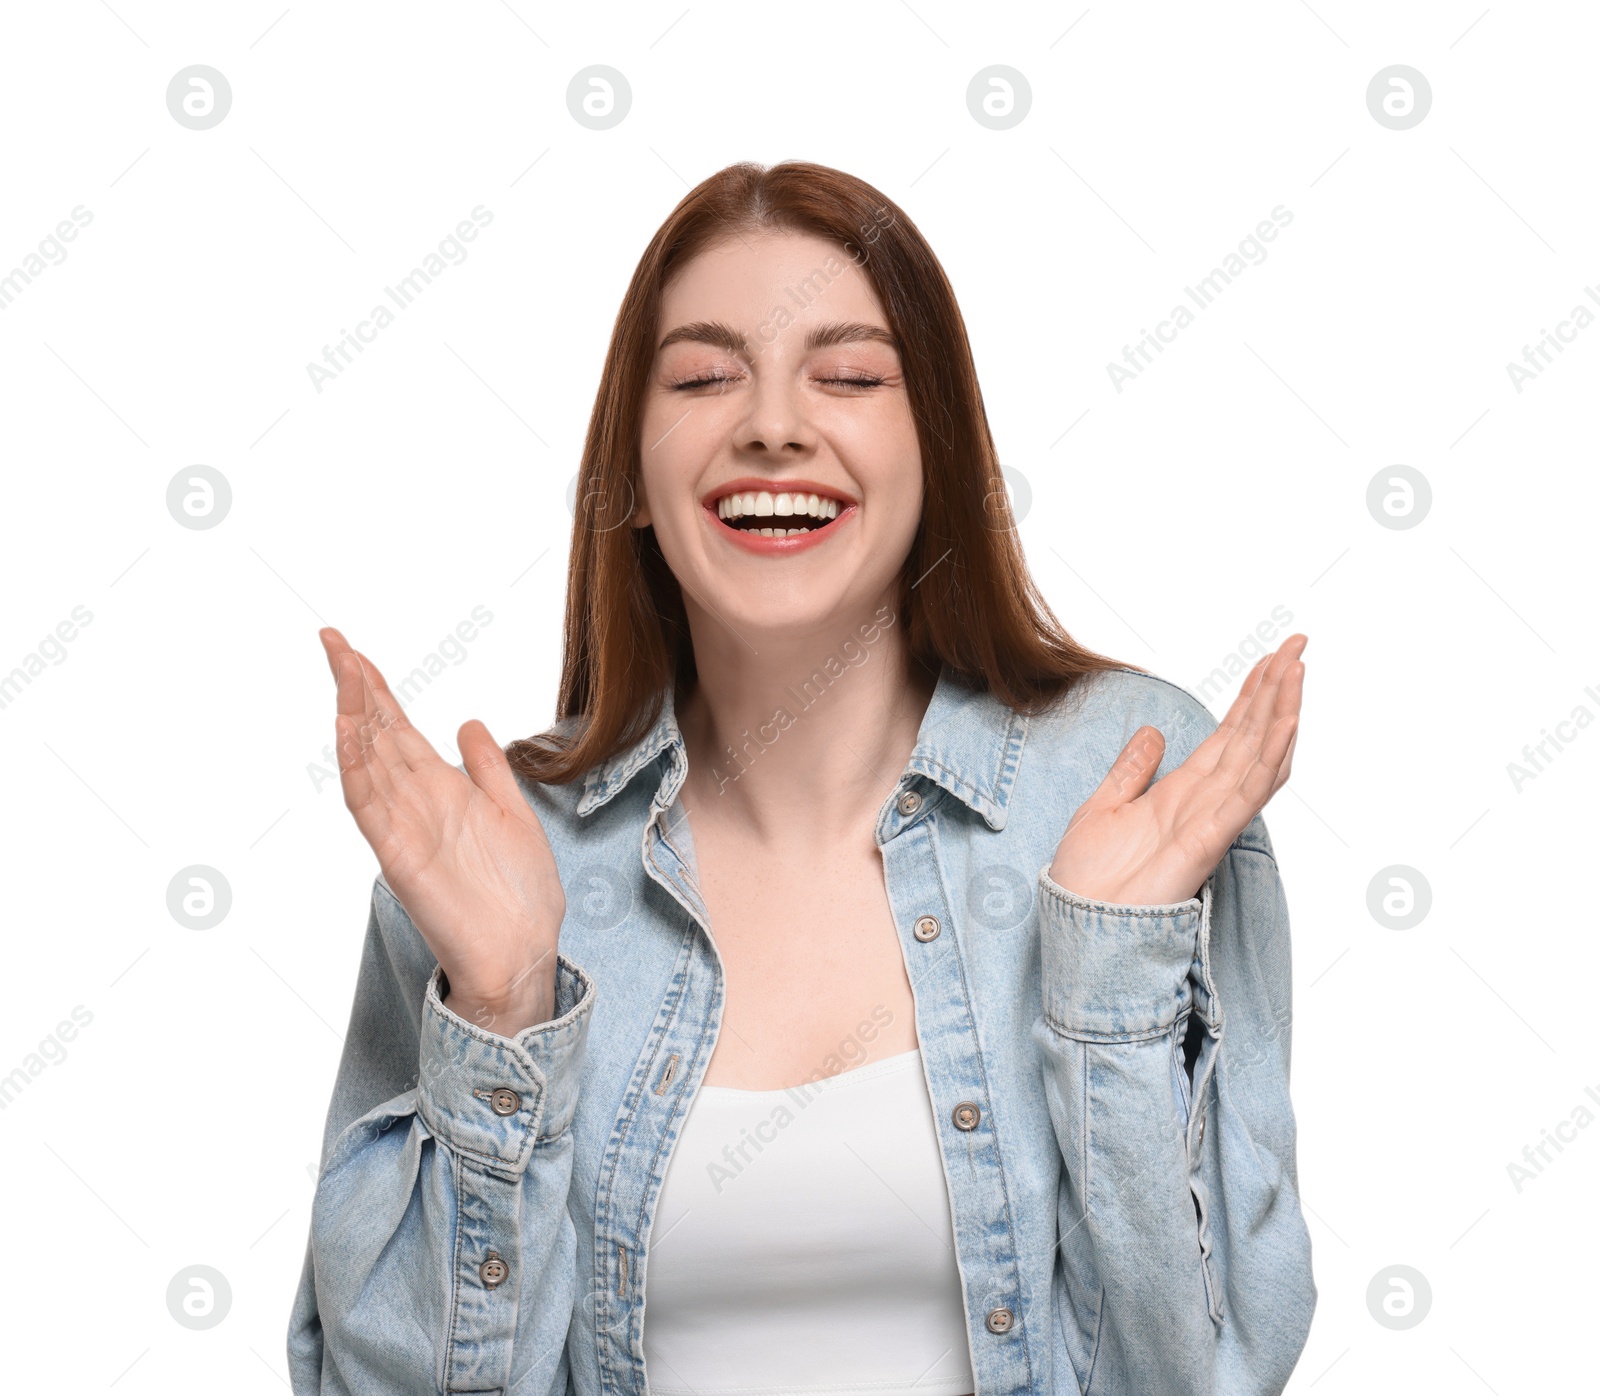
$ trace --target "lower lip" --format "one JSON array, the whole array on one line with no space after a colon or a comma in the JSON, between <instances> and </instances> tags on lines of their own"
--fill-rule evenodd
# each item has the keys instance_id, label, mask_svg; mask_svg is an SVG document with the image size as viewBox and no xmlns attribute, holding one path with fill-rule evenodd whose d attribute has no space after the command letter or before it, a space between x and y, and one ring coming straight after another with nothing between
<instances>
[{"instance_id":1,"label":"lower lip","mask_svg":"<svg viewBox=\"0 0 1600 1396\"><path fill-rule=\"evenodd\" d=\"M830 538L854 511L855 505L843 506L839 514L822 528L791 536L769 538L752 531L739 530L724 522L716 513L713 505L706 505L704 511L711 526L735 545L753 554L771 556L787 556L819 546Z\"/></svg>"}]
</instances>

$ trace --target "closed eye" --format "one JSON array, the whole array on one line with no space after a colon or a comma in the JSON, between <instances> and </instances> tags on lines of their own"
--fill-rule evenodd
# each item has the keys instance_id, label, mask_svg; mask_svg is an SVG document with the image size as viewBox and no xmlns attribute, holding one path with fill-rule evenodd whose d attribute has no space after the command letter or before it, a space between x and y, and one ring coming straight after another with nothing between
<instances>
[{"instance_id":1,"label":"closed eye","mask_svg":"<svg viewBox=\"0 0 1600 1396\"><path fill-rule=\"evenodd\" d=\"M880 386L884 383L884 378L868 375L861 376L839 376L820 379L816 381L858 388L868 388Z\"/></svg>"},{"instance_id":2,"label":"closed eye","mask_svg":"<svg viewBox=\"0 0 1600 1396\"><path fill-rule=\"evenodd\" d=\"M884 385L884 378L869 375L818 377L817 382L858 389L866 389ZM672 390L677 391L737 381L730 376L713 374L679 381L670 385Z\"/></svg>"},{"instance_id":3,"label":"closed eye","mask_svg":"<svg viewBox=\"0 0 1600 1396\"><path fill-rule=\"evenodd\" d=\"M673 390L684 390L716 384L734 381L731 377L721 375L709 375L680 381L670 385Z\"/></svg>"}]
</instances>

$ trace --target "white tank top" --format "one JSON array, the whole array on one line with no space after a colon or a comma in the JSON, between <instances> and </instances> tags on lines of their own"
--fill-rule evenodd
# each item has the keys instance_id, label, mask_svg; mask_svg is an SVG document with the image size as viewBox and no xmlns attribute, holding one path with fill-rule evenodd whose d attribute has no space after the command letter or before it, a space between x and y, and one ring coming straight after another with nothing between
<instances>
[{"instance_id":1,"label":"white tank top","mask_svg":"<svg viewBox=\"0 0 1600 1396\"><path fill-rule=\"evenodd\" d=\"M646 1263L643 1341L651 1396L901 1396L967 1396L974 1388L947 1189L919 1051L913 1050L810 1084L772 1092L701 1086L674 1150L657 1209Z\"/></svg>"}]
</instances>

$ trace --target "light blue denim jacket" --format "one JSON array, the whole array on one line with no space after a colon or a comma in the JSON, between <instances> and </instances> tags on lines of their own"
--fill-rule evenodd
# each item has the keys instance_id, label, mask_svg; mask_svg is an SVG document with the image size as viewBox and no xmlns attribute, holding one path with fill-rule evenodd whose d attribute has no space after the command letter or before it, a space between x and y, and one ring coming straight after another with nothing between
<instances>
[{"instance_id":1,"label":"light blue denim jacket","mask_svg":"<svg viewBox=\"0 0 1600 1396\"><path fill-rule=\"evenodd\" d=\"M1192 695L1128 668L1093 675L1034 718L963 687L944 671L903 774L879 812L875 833L915 1003L917 1034L949 1191L974 1378L979 1396L1236 1396L1281 1392L1306 1340L1316 1296L1299 1198L1290 1094L1290 945L1287 907L1264 821L1257 815L1191 900L1130 907L1081 898L1053 883L1047 869L1069 820L1140 724L1157 725L1168 742L1157 778L1182 762L1217 722ZM725 983L697 885L689 823L677 798L688 764L670 693L651 732L567 787L522 782L553 846L565 893L555 1018L508 1039L445 1010L436 960L382 877L376 878L353 1012L325 1130L308 1250L287 1343L294 1390L304 1395L472 1392L519 1396L630 1396L647 1391L643 1344L652 1222L670 1157L717 1041Z\"/></svg>"}]
</instances>

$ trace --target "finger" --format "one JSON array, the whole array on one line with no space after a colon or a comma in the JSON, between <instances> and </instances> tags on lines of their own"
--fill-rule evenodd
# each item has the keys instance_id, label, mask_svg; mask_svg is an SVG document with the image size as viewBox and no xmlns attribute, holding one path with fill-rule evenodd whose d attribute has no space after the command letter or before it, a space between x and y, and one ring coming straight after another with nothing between
<instances>
[{"instance_id":1,"label":"finger","mask_svg":"<svg viewBox=\"0 0 1600 1396\"><path fill-rule=\"evenodd\" d=\"M376 736L387 735L393 747L387 754L386 764L394 767L396 756L411 769L419 769L430 762L441 759L427 740L410 721L375 663L361 651L353 651L361 665L368 688Z\"/></svg>"},{"instance_id":2,"label":"finger","mask_svg":"<svg viewBox=\"0 0 1600 1396\"><path fill-rule=\"evenodd\" d=\"M1137 730L1124 747L1106 775L1080 809L1113 807L1127 803L1143 793L1159 765L1165 749L1164 735L1154 726L1144 725Z\"/></svg>"},{"instance_id":3,"label":"finger","mask_svg":"<svg viewBox=\"0 0 1600 1396\"><path fill-rule=\"evenodd\" d=\"M1257 690L1262 673L1271 657L1270 652L1257 660L1245 677L1238 693L1218 725L1218 730L1234 730L1239 726Z\"/></svg>"},{"instance_id":4,"label":"finger","mask_svg":"<svg viewBox=\"0 0 1600 1396\"><path fill-rule=\"evenodd\" d=\"M1299 634L1291 637L1260 666L1260 675L1242 715L1231 729L1211 773L1231 784L1236 784L1261 751L1271 724L1288 714L1298 712L1300 691L1299 680L1303 676L1304 666L1298 657L1308 638Z\"/></svg>"},{"instance_id":5,"label":"finger","mask_svg":"<svg viewBox=\"0 0 1600 1396\"><path fill-rule=\"evenodd\" d=\"M1255 730L1259 737L1277 716L1277 704L1284 676L1290 667L1298 661L1309 639L1304 635L1298 633L1289 637L1268 656L1245 711L1241 727L1246 730Z\"/></svg>"},{"instance_id":6,"label":"finger","mask_svg":"<svg viewBox=\"0 0 1600 1396\"><path fill-rule=\"evenodd\" d=\"M1268 797L1269 800L1288 781L1291 771L1293 753L1298 739L1299 726L1297 722L1283 761Z\"/></svg>"},{"instance_id":7,"label":"finger","mask_svg":"<svg viewBox=\"0 0 1600 1396\"><path fill-rule=\"evenodd\" d=\"M1241 815L1238 826L1241 830L1266 804L1282 783L1279 777L1298 730L1299 716L1291 713L1275 721L1269 731L1259 758L1245 773L1233 792L1244 807L1236 812Z\"/></svg>"},{"instance_id":8,"label":"finger","mask_svg":"<svg viewBox=\"0 0 1600 1396\"><path fill-rule=\"evenodd\" d=\"M457 744L461 754L463 767L473 782L503 806L513 810L526 804L504 752L481 720L470 719L459 727Z\"/></svg>"},{"instance_id":9,"label":"finger","mask_svg":"<svg viewBox=\"0 0 1600 1396\"><path fill-rule=\"evenodd\" d=\"M342 633L336 627L326 626L319 630L318 637L324 649L329 668L337 679L336 657L338 653L351 647Z\"/></svg>"},{"instance_id":10,"label":"finger","mask_svg":"<svg viewBox=\"0 0 1600 1396\"><path fill-rule=\"evenodd\" d=\"M412 726L376 665L330 626L322 635L339 688L339 711L357 719L357 738L364 748L375 748L380 761L390 770L418 769L439 757L425 737Z\"/></svg>"},{"instance_id":11,"label":"finger","mask_svg":"<svg viewBox=\"0 0 1600 1396\"><path fill-rule=\"evenodd\" d=\"M341 642L329 644L329 655L338 688L335 744L344 799L359 829L376 852L387 845L393 826L393 807L398 799L389 762L384 759L386 752L370 739L375 718L369 716L373 699L355 652Z\"/></svg>"},{"instance_id":12,"label":"finger","mask_svg":"<svg viewBox=\"0 0 1600 1396\"><path fill-rule=\"evenodd\" d=\"M1269 758L1251 767L1238 783L1224 788L1209 809L1197 812L1199 823L1206 831L1206 838L1221 848L1227 848L1273 796L1276 765L1293 740L1298 720L1292 716L1274 724L1268 738Z\"/></svg>"},{"instance_id":13,"label":"finger","mask_svg":"<svg viewBox=\"0 0 1600 1396\"><path fill-rule=\"evenodd\" d=\"M1196 746L1185 764L1192 765L1198 774L1208 775L1215 769L1229 741L1244 723L1248 710L1257 693L1262 676L1274 652L1270 652L1261 656L1247 673L1235 698L1222 718L1212 732Z\"/></svg>"},{"instance_id":14,"label":"finger","mask_svg":"<svg viewBox=\"0 0 1600 1396\"><path fill-rule=\"evenodd\" d=\"M382 734L382 723L376 703L376 696L367 680L358 655L354 650L345 649L333 657L337 684L337 716L348 720L351 732L357 744L359 759L364 762L377 758L386 769L390 764L379 750L377 739Z\"/></svg>"},{"instance_id":15,"label":"finger","mask_svg":"<svg viewBox=\"0 0 1600 1396\"><path fill-rule=\"evenodd\" d=\"M392 826L391 803L386 770L371 751L360 742L355 719L341 713L335 720L336 731L335 744L339 758L340 778L346 806L354 818L361 833L375 849L381 847Z\"/></svg>"},{"instance_id":16,"label":"finger","mask_svg":"<svg viewBox=\"0 0 1600 1396\"><path fill-rule=\"evenodd\" d=\"M409 721L376 665L368 658L354 649L336 628L326 627L318 632L336 679L340 683L338 712L360 717L357 735L364 745L376 742L385 765L391 769L400 763L417 770L431 761L440 759L426 739ZM358 678L342 678L344 661L342 655L355 656Z\"/></svg>"},{"instance_id":17,"label":"finger","mask_svg":"<svg viewBox=\"0 0 1600 1396\"><path fill-rule=\"evenodd\" d=\"M1283 717L1292 717L1294 721L1290 736L1276 770L1268 799L1287 782L1290 774L1294 749L1298 738L1300 713L1303 706L1305 666L1303 662L1296 662L1286 671L1279 706L1280 721Z\"/></svg>"}]
</instances>

